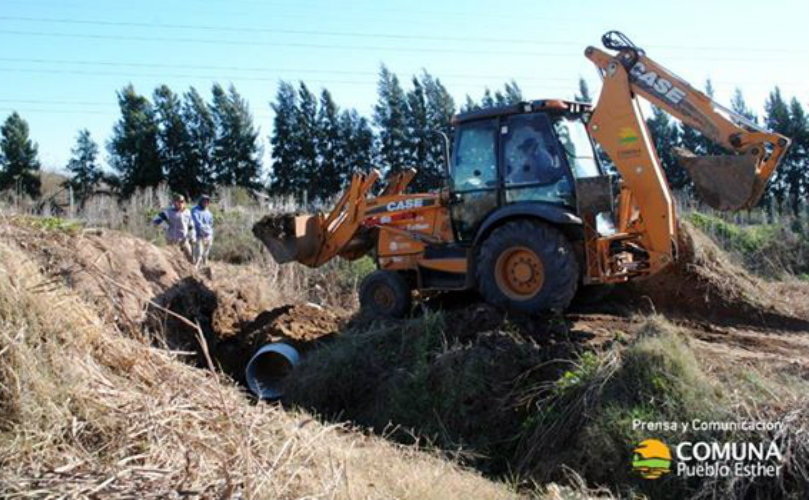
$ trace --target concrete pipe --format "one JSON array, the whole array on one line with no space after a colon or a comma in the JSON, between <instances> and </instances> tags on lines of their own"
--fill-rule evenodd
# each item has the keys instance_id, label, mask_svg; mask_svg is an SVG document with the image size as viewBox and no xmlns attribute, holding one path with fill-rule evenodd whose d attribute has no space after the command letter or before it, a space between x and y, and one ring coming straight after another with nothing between
<instances>
[{"instance_id":1,"label":"concrete pipe","mask_svg":"<svg viewBox=\"0 0 809 500\"><path fill-rule=\"evenodd\" d=\"M295 348L288 344L279 342L265 345L254 354L247 365L245 373L248 386L255 395L261 399L279 399L282 395L281 385L282 379L300 362L300 354Z\"/></svg>"}]
</instances>

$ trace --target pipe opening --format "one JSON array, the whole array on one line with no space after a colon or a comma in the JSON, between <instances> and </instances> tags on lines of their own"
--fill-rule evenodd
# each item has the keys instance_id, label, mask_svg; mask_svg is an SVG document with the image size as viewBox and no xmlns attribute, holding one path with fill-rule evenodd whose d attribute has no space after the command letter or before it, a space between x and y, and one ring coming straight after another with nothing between
<instances>
[{"instance_id":1,"label":"pipe opening","mask_svg":"<svg viewBox=\"0 0 809 500\"><path fill-rule=\"evenodd\" d=\"M278 399L283 395L281 384L283 380L299 362L301 356L294 347L284 343L272 343L264 346L256 352L247 365L245 372L246 380L249 388L256 396L262 399Z\"/></svg>"}]
</instances>

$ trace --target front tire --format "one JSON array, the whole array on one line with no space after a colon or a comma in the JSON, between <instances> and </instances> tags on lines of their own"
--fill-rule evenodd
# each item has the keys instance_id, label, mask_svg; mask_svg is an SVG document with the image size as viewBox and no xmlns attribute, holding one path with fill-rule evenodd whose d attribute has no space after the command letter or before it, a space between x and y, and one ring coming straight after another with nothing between
<instances>
[{"instance_id":1,"label":"front tire","mask_svg":"<svg viewBox=\"0 0 809 500\"><path fill-rule=\"evenodd\" d=\"M568 307L575 295L579 279L579 268L570 242L560 231L544 222L531 220L519 220L508 222L494 230L483 243L479 251L476 271L479 290L487 302L514 311L526 313L535 313L545 311L563 311Z\"/></svg>"},{"instance_id":2,"label":"front tire","mask_svg":"<svg viewBox=\"0 0 809 500\"><path fill-rule=\"evenodd\" d=\"M410 287L404 276L400 272L381 270L377 270L364 278L361 284L359 294L361 311L365 315L372 318L402 318L410 312L412 296Z\"/></svg>"}]
</instances>

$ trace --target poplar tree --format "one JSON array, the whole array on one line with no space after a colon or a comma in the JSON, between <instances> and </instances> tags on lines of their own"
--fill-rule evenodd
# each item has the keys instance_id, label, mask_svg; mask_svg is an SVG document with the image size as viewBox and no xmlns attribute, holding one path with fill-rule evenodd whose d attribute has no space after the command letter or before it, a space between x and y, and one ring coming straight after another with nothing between
<instances>
[{"instance_id":1,"label":"poplar tree","mask_svg":"<svg viewBox=\"0 0 809 500\"><path fill-rule=\"evenodd\" d=\"M117 174L122 195L127 198L135 189L150 186L158 186L164 179L158 147L158 131L153 107L146 97L138 94L130 83L117 94L121 116L113 129L113 135L107 146L110 164Z\"/></svg>"},{"instance_id":2,"label":"poplar tree","mask_svg":"<svg viewBox=\"0 0 809 500\"><path fill-rule=\"evenodd\" d=\"M588 103L592 103L592 96L588 84L584 78L580 77L578 83L578 93L574 95L574 100L578 102Z\"/></svg>"},{"instance_id":3,"label":"poplar tree","mask_svg":"<svg viewBox=\"0 0 809 500\"><path fill-rule=\"evenodd\" d=\"M226 92L220 84L214 84L212 89L213 99L213 116L216 129L216 135L214 151L215 180L218 185L236 185L251 188L257 188L261 169L260 158L261 151L258 142L258 131L254 128L253 120L246 101L241 97L232 84Z\"/></svg>"},{"instance_id":4,"label":"poplar tree","mask_svg":"<svg viewBox=\"0 0 809 500\"><path fill-rule=\"evenodd\" d=\"M346 139L341 133L339 119L339 111L329 91L324 89L321 94L316 126L318 167L311 177L311 182L314 196L324 198L336 194L341 189L341 165L345 160Z\"/></svg>"},{"instance_id":5,"label":"poplar tree","mask_svg":"<svg viewBox=\"0 0 809 500\"><path fill-rule=\"evenodd\" d=\"M31 197L36 197L40 196L41 182L36 172L40 170L40 163L38 157L38 146L29 138L29 125L15 110L5 121L0 131L1 138L0 143L0 190L12 188L17 189Z\"/></svg>"},{"instance_id":6,"label":"poplar tree","mask_svg":"<svg viewBox=\"0 0 809 500\"><path fill-rule=\"evenodd\" d=\"M97 144L93 141L89 130L85 129L79 131L75 145L71 151L72 155L66 166L66 170L71 173L71 177L65 184L70 186L74 192L74 196L82 203L90 196L97 185L102 179L103 173L97 159L99 150Z\"/></svg>"},{"instance_id":7,"label":"poplar tree","mask_svg":"<svg viewBox=\"0 0 809 500\"><path fill-rule=\"evenodd\" d=\"M391 72L383 65L380 71L378 86L378 101L374 109L374 124L379 128L379 153L383 169L388 173L400 171L410 166L410 155L407 149L409 139L407 133L407 114L408 110L406 97L397 76Z\"/></svg>"},{"instance_id":8,"label":"poplar tree","mask_svg":"<svg viewBox=\"0 0 809 500\"><path fill-rule=\"evenodd\" d=\"M788 106L781 94L780 88L776 86L770 93L765 103L765 115L764 122L767 129L786 135L792 130L792 125ZM770 199L775 203L775 207L779 213L783 212L789 188L788 182L792 159L794 152L791 148L782 160L781 165L774 172L769 183L767 193Z\"/></svg>"},{"instance_id":9,"label":"poplar tree","mask_svg":"<svg viewBox=\"0 0 809 500\"><path fill-rule=\"evenodd\" d=\"M155 118L158 130L158 149L161 163L171 190L176 193L182 193L188 196L195 197L201 193L203 188L200 184L199 173L191 159L191 144L189 131L183 115L181 99L166 85L162 85L153 92L153 99L155 111Z\"/></svg>"},{"instance_id":10,"label":"poplar tree","mask_svg":"<svg viewBox=\"0 0 809 500\"><path fill-rule=\"evenodd\" d=\"M297 124L297 96L294 88L289 82L281 81L276 92L276 100L270 105L274 112L273 129L270 139L272 154L271 190L276 193L283 194L291 194L298 193L305 189L307 181L305 174L299 167L296 137L298 133Z\"/></svg>"},{"instance_id":11,"label":"poplar tree","mask_svg":"<svg viewBox=\"0 0 809 500\"><path fill-rule=\"evenodd\" d=\"M215 172L214 156L216 137L216 124L210 107L193 86L184 94L181 113L186 128L188 145L187 155L188 169L195 177L197 186L205 192L210 192L214 186Z\"/></svg>"}]
</instances>

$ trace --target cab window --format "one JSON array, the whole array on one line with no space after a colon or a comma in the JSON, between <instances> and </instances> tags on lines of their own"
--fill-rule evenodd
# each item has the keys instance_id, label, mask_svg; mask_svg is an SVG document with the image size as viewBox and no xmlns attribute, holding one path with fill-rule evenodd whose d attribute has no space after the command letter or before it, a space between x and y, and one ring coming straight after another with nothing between
<instances>
[{"instance_id":1,"label":"cab window","mask_svg":"<svg viewBox=\"0 0 809 500\"><path fill-rule=\"evenodd\" d=\"M506 190L505 196L506 202L529 201L542 201L556 203L573 204L573 192L572 183L551 129L551 124L546 114L536 113L511 116L506 121L505 135L503 137L503 174Z\"/></svg>"},{"instance_id":2,"label":"cab window","mask_svg":"<svg viewBox=\"0 0 809 500\"><path fill-rule=\"evenodd\" d=\"M476 123L468 124L461 128L458 135L452 172L454 187L455 192L485 189L495 189L497 185L496 149L497 125L496 120L487 120Z\"/></svg>"},{"instance_id":3,"label":"cab window","mask_svg":"<svg viewBox=\"0 0 809 500\"><path fill-rule=\"evenodd\" d=\"M554 128L573 174L576 178L593 177L601 175L597 162L594 156L594 150L588 134L584 124L581 120L577 119L559 118L554 123Z\"/></svg>"}]
</instances>

